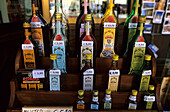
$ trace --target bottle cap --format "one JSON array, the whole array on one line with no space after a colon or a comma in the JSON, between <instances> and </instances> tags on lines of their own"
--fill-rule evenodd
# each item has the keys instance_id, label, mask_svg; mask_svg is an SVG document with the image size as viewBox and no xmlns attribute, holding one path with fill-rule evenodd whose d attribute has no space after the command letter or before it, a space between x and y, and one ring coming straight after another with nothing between
<instances>
[{"instance_id":1,"label":"bottle cap","mask_svg":"<svg viewBox=\"0 0 170 112\"><path fill-rule=\"evenodd\" d=\"M62 19L62 13L57 13L55 14L56 18L55 17L56 21L61 21Z\"/></svg>"},{"instance_id":2,"label":"bottle cap","mask_svg":"<svg viewBox=\"0 0 170 112\"><path fill-rule=\"evenodd\" d=\"M146 16L142 16L144 15L140 16L139 17L139 22L141 23L145 23L146 21Z\"/></svg>"},{"instance_id":3,"label":"bottle cap","mask_svg":"<svg viewBox=\"0 0 170 112\"><path fill-rule=\"evenodd\" d=\"M92 54L86 54L86 59L92 59Z\"/></svg>"},{"instance_id":4,"label":"bottle cap","mask_svg":"<svg viewBox=\"0 0 170 112\"><path fill-rule=\"evenodd\" d=\"M119 55L116 55L116 54L112 56L112 60L117 61L119 60Z\"/></svg>"},{"instance_id":5,"label":"bottle cap","mask_svg":"<svg viewBox=\"0 0 170 112\"><path fill-rule=\"evenodd\" d=\"M85 21L91 21L92 19L92 15L90 14L85 14Z\"/></svg>"},{"instance_id":6,"label":"bottle cap","mask_svg":"<svg viewBox=\"0 0 170 112\"><path fill-rule=\"evenodd\" d=\"M150 61L151 59L151 55L145 55L145 60L146 60Z\"/></svg>"},{"instance_id":7,"label":"bottle cap","mask_svg":"<svg viewBox=\"0 0 170 112\"><path fill-rule=\"evenodd\" d=\"M29 23L25 22L23 24L24 29L25 28L30 28L31 26Z\"/></svg>"},{"instance_id":8,"label":"bottle cap","mask_svg":"<svg viewBox=\"0 0 170 112\"><path fill-rule=\"evenodd\" d=\"M57 54L50 54L50 59L52 60L56 60L57 58Z\"/></svg>"},{"instance_id":9,"label":"bottle cap","mask_svg":"<svg viewBox=\"0 0 170 112\"><path fill-rule=\"evenodd\" d=\"M149 90L154 90L155 86L154 88L154 85L149 85Z\"/></svg>"},{"instance_id":10,"label":"bottle cap","mask_svg":"<svg viewBox=\"0 0 170 112\"><path fill-rule=\"evenodd\" d=\"M79 90L78 93L78 95L82 96L83 94L84 96L84 91L83 90Z\"/></svg>"},{"instance_id":11,"label":"bottle cap","mask_svg":"<svg viewBox=\"0 0 170 112\"><path fill-rule=\"evenodd\" d=\"M97 96L98 94L98 90L94 90L93 93L93 94Z\"/></svg>"},{"instance_id":12,"label":"bottle cap","mask_svg":"<svg viewBox=\"0 0 170 112\"><path fill-rule=\"evenodd\" d=\"M138 94L137 90L132 90L132 94L133 96L137 96L137 92Z\"/></svg>"},{"instance_id":13,"label":"bottle cap","mask_svg":"<svg viewBox=\"0 0 170 112\"><path fill-rule=\"evenodd\" d=\"M111 94L111 90L110 89L106 89L106 94Z\"/></svg>"}]
</instances>

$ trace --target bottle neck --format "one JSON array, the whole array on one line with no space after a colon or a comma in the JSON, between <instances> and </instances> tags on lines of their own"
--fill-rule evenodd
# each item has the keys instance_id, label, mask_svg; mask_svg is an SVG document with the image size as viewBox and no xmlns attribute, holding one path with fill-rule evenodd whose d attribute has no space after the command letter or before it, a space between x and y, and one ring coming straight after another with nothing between
<instances>
[{"instance_id":1,"label":"bottle neck","mask_svg":"<svg viewBox=\"0 0 170 112\"><path fill-rule=\"evenodd\" d=\"M62 25L62 21L56 20L55 23L56 27L55 25L56 30L56 34L61 34Z\"/></svg>"},{"instance_id":2,"label":"bottle neck","mask_svg":"<svg viewBox=\"0 0 170 112\"><path fill-rule=\"evenodd\" d=\"M146 67L150 67L150 61L149 60L145 60L146 66Z\"/></svg>"},{"instance_id":3,"label":"bottle neck","mask_svg":"<svg viewBox=\"0 0 170 112\"><path fill-rule=\"evenodd\" d=\"M33 16L37 16L35 15L39 14L39 0L32 0L32 8Z\"/></svg>"},{"instance_id":4,"label":"bottle neck","mask_svg":"<svg viewBox=\"0 0 170 112\"><path fill-rule=\"evenodd\" d=\"M93 95L92 101L94 102L98 102L98 95Z\"/></svg>"},{"instance_id":5,"label":"bottle neck","mask_svg":"<svg viewBox=\"0 0 170 112\"><path fill-rule=\"evenodd\" d=\"M133 4L132 13L136 14L134 15L137 16L138 16L138 8L140 7L139 0L134 0Z\"/></svg>"},{"instance_id":6,"label":"bottle neck","mask_svg":"<svg viewBox=\"0 0 170 112\"><path fill-rule=\"evenodd\" d=\"M60 11L61 9L61 5L60 0L55 0L55 12L60 13L62 12Z\"/></svg>"},{"instance_id":7,"label":"bottle neck","mask_svg":"<svg viewBox=\"0 0 170 112\"><path fill-rule=\"evenodd\" d=\"M112 67L114 68L118 68L118 62L114 60L112 60Z\"/></svg>"},{"instance_id":8,"label":"bottle neck","mask_svg":"<svg viewBox=\"0 0 170 112\"><path fill-rule=\"evenodd\" d=\"M91 60L90 59L86 59L85 66L87 66L91 67Z\"/></svg>"},{"instance_id":9,"label":"bottle neck","mask_svg":"<svg viewBox=\"0 0 170 112\"><path fill-rule=\"evenodd\" d=\"M79 100L83 100L84 98L83 94L82 97L80 94L78 97Z\"/></svg>"},{"instance_id":10,"label":"bottle neck","mask_svg":"<svg viewBox=\"0 0 170 112\"><path fill-rule=\"evenodd\" d=\"M107 101L111 101L111 95L110 94L106 94L105 97L106 102Z\"/></svg>"},{"instance_id":11,"label":"bottle neck","mask_svg":"<svg viewBox=\"0 0 170 112\"><path fill-rule=\"evenodd\" d=\"M86 35L90 35L90 30L91 28L90 21L86 21L85 26L86 31Z\"/></svg>"},{"instance_id":12,"label":"bottle neck","mask_svg":"<svg viewBox=\"0 0 170 112\"><path fill-rule=\"evenodd\" d=\"M143 36L144 24L145 23L140 23L139 21L138 26L137 34L140 36Z\"/></svg>"},{"instance_id":13,"label":"bottle neck","mask_svg":"<svg viewBox=\"0 0 170 112\"><path fill-rule=\"evenodd\" d=\"M84 4L84 0L81 1L81 6L80 7L81 13L86 14L88 14L90 12L89 9L89 5L87 6L87 10L83 10L85 9L83 5ZM88 5L89 3L89 1L87 0Z\"/></svg>"},{"instance_id":14,"label":"bottle neck","mask_svg":"<svg viewBox=\"0 0 170 112\"><path fill-rule=\"evenodd\" d=\"M114 3L113 5L113 0L108 0L107 3L107 9L111 11L109 12L113 12L113 7Z\"/></svg>"},{"instance_id":15,"label":"bottle neck","mask_svg":"<svg viewBox=\"0 0 170 112\"><path fill-rule=\"evenodd\" d=\"M54 70L54 65L55 61L53 60L51 60L50 69Z\"/></svg>"},{"instance_id":16,"label":"bottle neck","mask_svg":"<svg viewBox=\"0 0 170 112\"><path fill-rule=\"evenodd\" d=\"M154 90L148 90L149 93L152 94L154 93Z\"/></svg>"}]
</instances>

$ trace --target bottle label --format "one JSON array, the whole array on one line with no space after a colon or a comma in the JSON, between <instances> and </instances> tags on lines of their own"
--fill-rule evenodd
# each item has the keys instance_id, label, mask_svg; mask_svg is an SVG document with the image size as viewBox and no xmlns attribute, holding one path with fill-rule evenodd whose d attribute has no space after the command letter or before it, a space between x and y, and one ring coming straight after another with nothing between
<instances>
[{"instance_id":1,"label":"bottle label","mask_svg":"<svg viewBox=\"0 0 170 112\"><path fill-rule=\"evenodd\" d=\"M88 69L82 74L85 75L94 75L94 69Z\"/></svg>"},{"instance_id":2,"label":"bottle label","mask_svg":"<svg viewBox=\"0 0 170 112\"><path fill-rule=\"evenodd\" d=\"M41 28L41 22L31 22L31 28Z\"/></svg>"},{"instance_id":3,"label":"bottle label","mask_svg":"<svg viewBox=\"0 0 170 112\"><path fill-rule=\"evenodd\" d=\"M93 69L90 69L86 70L83 74L83 90L86 91L92 91L93 89L93 80L94 70Z\"/></svg>"},{"instance_id":4,"label":"bottle label","mask_svg":"<svg viewBox=\"0 0 170 112\"><path fill-rule=\"evenodd\" d=\"M116 53L114 51L115 37L116 23L113 23L105 22L104 25L103 40L103 49L100 55L100 57L113 57L111 56Z\"/></svg>"},{"instance_id":5,"label":"bottle label","mask_svg":"<svg viewBox=\"0 0 170 112\"><path fill-rule=\"evenodd\" d=\"M33 44L22 44L22 50L33 50Z\"/></svg>"},{"instance_id":6,"label":"bottle label","mask_svg":"<svg viewBox=\"0 0 170 112\"><path fill-rule=\"evenodd\" d=\"M44 49L43 35L42 30L41 28L33 28L31 29L32 37L32 38L35 44L36 50L37 48L38 56L45 56Z\"/></svg>"},{"instance_id":7,"label":"bottle label","mask_svg":"<svg viewBox=\"0 0 170 112\"><path fill-rule=\"evenodd\" d=\"M144 77L143 75L141 79L139 91L142 92L148 91L148 88L150 80L150 75L145 75Z\"/></svg>"},{"instance_id":8,"label":"bottle label","mask_svg":"<svg viewBox=\"0 0 170 112\"><path fill-rule=\"evenodd\" d=\"M80 64L80 69L81 71L84 66L85 66L86 54L92 54L91 64L93 68L93 41L82 41L81 52L81 57L80 61L81 65Z\"/></svg>"},{"instance_id":9,"label":"bottle label","mask_svg":"<svg viewBox=\"0 0 170 112\"><path fill-rule=\"evenodd\" d=\"M119 76L109 76L108 89L110 89L112 91L116 92L118 88Z\"/></svg>"},{"instance_id":10,"label":"bottle label","mask_svg":"<svg viewBox=\"0 0 170 112\"><path fill-rule=\"evenodd\" d=\"M80 33L80 39L81 37L84 32L84 24L85 23L81 24Z\"/></svg>"},{"instance_id":11,"label":"bottle label","mask_svg":"<svg viewBox=\"0 0 170 112\"><path fill-rule=\"evenodd\" d=\"M136 110L137 106L137 104L129 103L129 105L128 109Z\"/></svg>"},{"instance_id":12,"label":"bottle label","mask_svg":"<svg viewBox=\"0 0 170 112\"><path fill-rule=\"evenodd\" d=\"M146 107L146 109L151 110L152 108L153 102L147 102Z\"/></svg>"},{"instance_id":13,"label":"bottle label","mask_svg":"<svg viewBox=\"0 0 170 112\"><path fill-rule=\"evenodd\" d=\"M98 102L98 97L93 97L92 101L94 102Z\"/></svg>"},{"instance_id":14,"label":"bottle label","mask_svg":"<svg viewBox=\"0 0 170 112\"><path fill-rule=\"evenodd\" d=\"M112 103L104 103L104 109L111 109L112 105Z\"/></svg>"},{"instance_id":15,"label":"bottle label","mask_svg":"<svg viewBox=\"0 0 170 112\"><path fill-rule=\"evenodd\" d=\"M134 101L136 101L136 96L130 95L129 100Z\"/></svg>"},{"instance_id":16,"label":"bottle label","mask_svg":"<svg viewBox=\"0 0 170 112\"><path fill-rule=\"evenodd\" d=\"M144 42L135 42L135 47L146 47L146 43Z\"/></svg>"},{"instance_id":17,"label":"bottle label","mask_svg":"<svg viewBox=\"0 0 170 112\"><path fill-rule=\"evenodd\" d=\"M152 75L152 71L150 70L144 70L142 74L142 76Z\"/></svg>"},{"instance_id":18,"label":"bottle label","mask_svg":"<svg viewBox=\"0 0 170 112\"><path fill-rule=\"evenodd\" d=\"M128 44L132 39L133 37L136 33L138 22L138 17L136 16L134 16L132 20L130 22L128 26L129 31L128 34Z\"/></svg>"},{"instance_id":19,"label":"bottle label","mask_svg":"<svg viewBox=\"0 0 170 112\"><path fill-rule=\"evenodd\" d=\"M45 78L45 70L34 70L32 71L33 77L34 78Z\"/></svg>"},{"instance_id":20,"label":"bottle label","mask_svg":"<svg viewBox=\"0 0 170 112\"><path fill-rule=\"evenodd\" d=\"M154 102L155 100L155 96L144 96L144 101L149 102Z\"/></svg>"},{"instance_id":21,"label":"bottle label","mask_svg":"<svg viewBox=\"0 0 170 112\"><path fill-rule=\"evenodd\" d=\"M85 105L83 104L77 104L77 109L85 109Z\"/></svg>"},{"instance_id":22,"label":"bottle label","mask_svg":"<svg viewBox=\"0 0 170 112\"><path fill-rule=\"evenodd\" d=\"M109 70L109 76L120 76L120 70Z\"/></svg>"},{"instance_id":23,"label":"bottle label","mask_svg":"<svg viewBox=\"0 0 170 112\"><path fill-rule=\"evenodd\" d=\"M60 71L61 69L61 73L67 73L66 70L66 56L65 58L66 54L66 51L64 41L59 41L57 42L53 42L52 51L53 54L57 54L57 60L54 61L54 67L59 69Z\"/></svg>"},{"instance_id":24,"label":"bottle label","mask_svg":"<svg viewBox=\"0 0 170 112\"><path fill-rule=\"evenodd\" d=\"M97 104L91 104L91 109L99 110L97 109L99 109L99 105Z\"/></svg>"},{"instance_id":25,"label":"bottle label","mask_svg":"<svg viewBox=\"0 0 170 112\"><path fill-rule=\"evenodd\" d=\"M60 70L50 70L49 73L50 89L50 91L60 91L60 77L61 73Z\"/></svg>"},{"instance_id":26,"label":"bottle label","mask_svg":"<svg viewBox=\"0 0 170 112\"><path fill-rule=\"evenodd\" d=\"M61 75L61 71L59 70L50 70L49 73L51 75Z\"/></svg>"}]
</instances>

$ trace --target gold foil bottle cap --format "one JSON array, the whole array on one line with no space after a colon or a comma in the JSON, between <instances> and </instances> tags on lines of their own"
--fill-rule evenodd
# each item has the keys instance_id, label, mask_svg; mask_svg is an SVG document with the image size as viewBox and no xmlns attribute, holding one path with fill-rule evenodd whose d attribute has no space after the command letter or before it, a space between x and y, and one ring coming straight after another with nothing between
<instances>
[{"instance_id":1,"label":"gold foil bottle cap","mask_svg":"<svg viewBox=\"0 0 170 112\"><path fill-rule=\"evenodd\" d=\"M78 95L83 96L84 95L84 91L83 90L79 90L78 93Z\"/></svg>"},{"instance_id":2,"label":"gold foil bottle cap","mask_svg":"<svg viewBox=\"0 0 170 112\"><path fill-rule=\"evenodd\" d=\"M86 59L92 59L92 54L86 54Z\"/></svg>"},{"instance_id":3,"label":"gold foil bottle cap","mask_svg":"<svg viewBox=\"0 0 170 112\"><path fill-rule=\"evenodd\" d=\"M145 23L146 21L146 16L142 16L144 15L140 16L139 17L139 22L141 23Z\"/></svg>"},{"instance_id":4,"label":"gold foil bottle cap","mask_svg":"<svg viewBox=\"0 0 170 112\"><path fill-rule=\"evenodd\" d=\"M145 60L150 61L151 59L151 55L145 55Z\"/></svg>"},{"instance_id":5,"label":"gold foil bottle cap","mask_svg":"<svg viewBox=\"0 0 170 112\"><path fill-rule=\"evenodd\" d=\"M106 94L111 94L111 90L110 89L106 89Z\"/></svg>"},{"instance_id":6,"label":"gold foil bottle cap","mask_svg":"<svg viewBox=\"0 0 170 112\"><path fill-rule=\"evenodd\" d=\"M119 55L116 54L112 56L112 60L117 61L119 60Z\"/></svg>"},{"instance_id":7,"label":"gold foil bottle cap","mask_svg":"<svg viewBox=\"0 0 170 112\"><path fill-rule=\"evenodd\" d=\"M137 92L138 94L137 90L132 90L132 94L133 96L137 96Z\"/></svg>"},{"instance_id":8,"label":"gold foil bottle cap","mask_svg":"<svg viewBox=\"0 0 170 112\"><path fill-rule=\"evenodd\" d=\"M97 96L98 94L98 90L94 90L93 93L93 94Z\"/></svg>"},{"instance_id":9,"label":"gold foil bottle cap","mask_svg":"<svg viewBox=\"0 0 170 112\"><path fill-rule=\"evenodd\" d=\"M149 90L154 90L155 89L154 85L149 85Z\"/></svg>"},{"instance_id":10,"label":"gold foil bottle cap","mask_svg":"<svg viewBox=\"0 0 170 112\"><path fill-rule=\"evenodd\" d=\"M91 21L92 19L92 15L90 14L85 14L85 21Z\"/></svg>"},{"instance_id":11,"label":"gold foil bottle cap","mask_svg":"<svg viewBox=\"0 0 170 112\"><path fill-rule=\"evenodd\" d=\"M57 58L57 54L50 54L50 59L52 60L56 60Z\"/></svg>"},{"instance_id":12,"label":"gold foil bottle cap","mask_svg":"<svg viewBox=\"0 0 170 112\"><path fill-rule=\"evenodd\" d=\"M56 18L57 21L61 21L62 19L62 13L57 13L55 14Z\"/></svg>"},{"instance_id":13,"label":"gold foil bottle cap","mask_svg":"<svg viewBox=\"0 0 170 112\"><path fill-rule=\"evenodd\" d=\"M24 29L25 28L30 28L31 26L29 23L25 22L23 24Z\"/></svg>"}]
</instances>

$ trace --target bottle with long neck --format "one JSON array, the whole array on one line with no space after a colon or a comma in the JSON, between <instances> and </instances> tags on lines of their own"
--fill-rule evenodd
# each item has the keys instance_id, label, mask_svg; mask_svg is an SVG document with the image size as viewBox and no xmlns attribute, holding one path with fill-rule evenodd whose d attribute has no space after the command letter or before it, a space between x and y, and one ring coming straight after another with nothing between
<instances>
[{"instance_id":1,"label":"bottle with long neck","mask_svg":"<svg viewBox=\"0 0 170 112\"><path fill-rule=\"evenodd\" d=\"M64 33L63 35L62 26L62 15L63 14L59 13L54 14L56 15L56 24L55 28L56 26L56 31L51 41L52 50L52 54L57 54L58 57L56 61L57 61L58 70L59 68L61 71L61 73L67 73L66 70L66 49L67 45L66 47L67 41L67 37L65 37Z\"/></svg>"},{"instance_id":2,"label":"bottle with long neck","mask_svg":"<svg viewBox=\"0 0 170 112\"><path fill-rule=\"evenodd\" d=\"M126 20L124 26L124 32L123 43L123 47L122 45L123 49L121 50L123 50L121 56L122 54L125 58L127 55L128 47L129 43L132 39L135 34L137 29L138 19L139 14L138 11L140 9L139 6L140 8L139 0L134 0L133 3L133 5L132 12Z\"/></svg>"},{"instance_id":3,"label":"bottle with long neck","mask_svg":"<svg viewBox=\"0 0 170 112\"><path fill-rule=\"evenodd\" d=\"M116 16L113 10L113 5L114 7L113 0L110 0L109 5L108 3L108 8L105 14L106 14L104 18L101 22L103 23L101 23L102 25L102 31L100 31L104 34L101 35L103 39L103 47L100 54L100 57L112 57L113 54L115 54L115 50L116 44L115 42L117 41L118 21Z\"/></svg>"},{"instance_id":4,"label":"bottle with long neck","mask_svg":"<svg viewBox=\"0 0 170 112\"><path fill-rule=\"evenodd\" d=\"M41 14L40 15L39 8L39 0L32 0L32 8L33 14L30 21L31 23L31 25L32 39L35 46L36 51L38 51L35 53L39 55L37 56L46 56L44 55L48 56L49 54L49 49L50 47L49 42L49 38L47 32L48 34L48 28L47 23Z\"/></svg>"}]
</instances>

